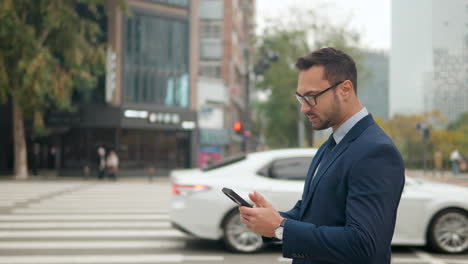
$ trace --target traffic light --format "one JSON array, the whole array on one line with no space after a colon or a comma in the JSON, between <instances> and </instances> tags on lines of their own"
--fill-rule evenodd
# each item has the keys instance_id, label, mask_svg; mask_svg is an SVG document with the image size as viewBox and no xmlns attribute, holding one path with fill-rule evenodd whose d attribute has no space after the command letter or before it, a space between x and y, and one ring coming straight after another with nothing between
<instances>
[{"instance_id":1,"label":"traffic light","mask_svg":"<svg viewBox=\"0 0 468 264\"><path fill-rule=\"evenodd\" d=\"M233 126L234 130L237 133L235 134L242 135L243 133L243 127L241 122L240 121L236 121Z\"/></svg>"},{"instance_id":2,"label":"traffic light","mask_svg":"<svg viewBox=\"0 0 468 264\"><path fill-rule=\"evenodd\" d=\"M260 75L264 73L271 65L272 64L278 61L279 57L278 53L274 52L275 51L268 50L262 57L258 63L254 66L254 72L256 75Z\"/></svg>"}]
</instances>

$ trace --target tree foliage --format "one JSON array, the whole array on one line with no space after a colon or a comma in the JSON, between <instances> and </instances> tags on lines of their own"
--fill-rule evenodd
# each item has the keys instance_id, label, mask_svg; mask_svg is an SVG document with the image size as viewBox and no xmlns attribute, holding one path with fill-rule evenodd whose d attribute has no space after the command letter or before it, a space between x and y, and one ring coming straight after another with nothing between
<instances>
[{"instance_id":1,"label":"tree foliage","mask_svg":"<svg viewBox=\"0 0 468 264\"><path fill-rule=\"evenodd\" d=\"M265 53L274 52L279 55L279 60L271 65L260 77L256 85L259 90L268 95L268 100L257 103L256 108L258 124L262 133L268 146L273 148L298 146L298 122L303 122L308 130L305 134L310 139L312 134L310 124L303 119L299 111L299 106L294 96L297 84L298 73L294 65L298 58L307 54L316 49L327 46L333 46L346 52L354 58L359 66L361 55L358 46L360 39L359 34L349 29L344 25L334 25L311 10L303 11L295 9L289 12L295 14L294 18L286 22L280 19L271 21L258 39L257 52L258 61Z\"/></svg>"},{"instance_id":2,"label":"tree foliage","mask_svg":"<svg viewBox=\"0 0 468 264\"><path fill-rule=\"evenodd\" d=\"M376 119L377 122L392 139L402 154L407 167L422 167L425 148L424 144L428 144L427 160L431 163L434 152L441 150L447 167L449 163L449 156L451 151L456 148L464 155L468 154L468 127L466 122L463 126L464 114L452 124L461 124L456 126L447 126L452 129L446 129L447 123L447 119L438 111L436 110L431 112L427 112L420 115L395 115L391 120L386 120ZM422 136L421 131L416 129L418 123L426 125L430 130L430 135L426 143Z\"/></svg>"},{"instance_id":3,"label":"tree foliage","mask_svg":"<svg viewBox=\"0 0 468 264\"><path fill-rule=\"evenodd\" d=\"M27 178L28 171L27 166L24 119L33 120L33 134L43 134L45 130L43 115L44 111L49 108L66 109L71 107L71 97L74 89L90 89L96 86L97 78L104 72L105 54L105 37L99 23L106 23L103 19L105 0L59 0L55 1L43 0L2 0L0 4L0 104L11 101L12 109L14 152L14 173L16 178ZM122 9L126 6L124 0L118 0Z\"/></svg>"},{"instance_id":4,"label":"tree foliage","mask_svg":"<svg viewBox=\"0 0 468 264\"><path fill-rule=\"evenodd\" d=\"M25 117L34 120L35 132L40 131L43 126L42 112L52 106L62 109L70 107L70 100L73 89L90 89L96 85L97 76L103 73L105 58L105 39L98 24L102 16L102 10L105 0L72 0L62 1L34 0L3 0L0 4L0 103L4 103L11 96L21 108Z\"/></svg>"}]
</instances>

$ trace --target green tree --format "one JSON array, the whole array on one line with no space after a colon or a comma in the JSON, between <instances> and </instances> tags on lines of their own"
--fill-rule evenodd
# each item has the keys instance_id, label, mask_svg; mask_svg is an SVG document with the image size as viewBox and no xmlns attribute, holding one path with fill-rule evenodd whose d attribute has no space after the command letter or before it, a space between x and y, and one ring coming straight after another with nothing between
<instances>
[{"instance_id":1,"label":"green tree","mask_svg":"<svg viewBox=\"0 0 468 264\"><path fill-rule=\"evenodd\" d=\"M105 0L61 0L57 1L41 0L2 0L0 4L0 103L4 103L8 100L12 102L14 150L15 155L14 172L16 178L27 178L28 173L26 151L24 120L31 120L36 134L45 133L43 115L45 109L52 107L60 109L69 109L73 89L92 89L96 84L97 77L103 73L105 58L105 38L97 22L102 18Z\"/></svg>"},{"instance_id":2,"label":"green tree","mask_svg":"<svg viewBox=\"0 0 468 264\"><path fill-rule=\"evenodd\" d=\"M305 140L312 147L312 128L299 111L299 106L294 96L297 84L298 73L294 66L297 59L320 47L333 46L346 52L354 58L358 65L362 55L358 48L360 40L359 34L349 29L344 25L334 25L311 10L303 11L294 9L290 12L295 14L294 18L287 22L277 19L272 20L258 39L257 56L258 61L265 53L274 52L279 55L279 60L271 65L262 75L256 85L258 89L268 96L268 100L256 103L257 122L256 126L264 137L267 145L274 148L299 146L298 130L302 128L301 121L306 129Z\"/></svg>"},{"instance_id":3,"label":"green tree","mask_svg":"<svg viewBox=\"0 0 468 264\"><path fill-rule=\"evenodd\" d=\"M396 145L402 154L407 167L421 167L423 163L424 151L424 144L429 144L429 153L426 154L430 165L433 160L433 155L435 151L441 151L444 157L445 165L449 163L448 158L452 149L457 148L463 154L468 154L468 129L468 125L462 121L467 117L462 116L446 128L447 120L439 111L435 110L431 112L426 112L419 115L395 115L391 120L383 120L376 118L377 122L393 140ZM416 129L417 123L427 125L430 129L430 135L428 142L424 142L421 132Z\"/></svg>"},{"instance_id":4,"label":"green tree","mask_svg":"<svg viewBox=\"0 0 468 264\"><path fill-rule=\"evenodd\" d=\"M468 112L466 112L462 114L456 120L449 124L447 128L450 130L456 130L464 126L468 126Z\"/></svg>"}]
</instances>

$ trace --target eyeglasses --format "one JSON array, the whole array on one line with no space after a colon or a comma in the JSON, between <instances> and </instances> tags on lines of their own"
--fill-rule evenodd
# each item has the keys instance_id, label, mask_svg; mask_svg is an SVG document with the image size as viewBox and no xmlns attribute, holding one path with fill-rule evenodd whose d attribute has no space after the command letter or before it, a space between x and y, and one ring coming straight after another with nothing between
<instances>
[{"instance_id":1,"label":"eyeglasses","mask_svg":"<svg viewBox=\"0 0 468 264\"><path fill-rule=\"evenodd\" d=\"M303 96L299 94L296 92L295 96L301 105L305 102L310 106L314 106L317 105L317 98L321 95L343 83L345 81L340 81L331 86L315 95L305 95Z\"/></svg>"}]
</instances>

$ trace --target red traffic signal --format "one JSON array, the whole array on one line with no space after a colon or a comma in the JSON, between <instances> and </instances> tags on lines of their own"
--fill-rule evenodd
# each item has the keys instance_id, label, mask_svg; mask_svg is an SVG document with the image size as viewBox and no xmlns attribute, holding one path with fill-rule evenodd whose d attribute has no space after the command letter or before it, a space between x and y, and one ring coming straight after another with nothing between
<instances>
[{"instance_id":1,"label":"red traffic signal","mask_svg":"<svg viewBox=\"0 0 468 264\"><path fill-rule=\"evenodd\" d=\"M234 125L233 127L236 132L240 132L242 129L242 123L240 121L236 121L235 123L234 121Z\"/></svg>"}]
</instances>

